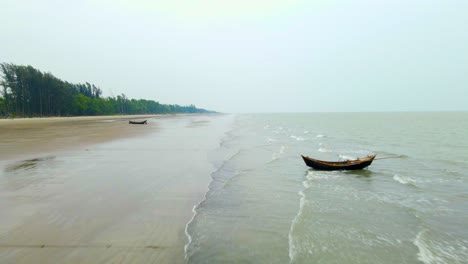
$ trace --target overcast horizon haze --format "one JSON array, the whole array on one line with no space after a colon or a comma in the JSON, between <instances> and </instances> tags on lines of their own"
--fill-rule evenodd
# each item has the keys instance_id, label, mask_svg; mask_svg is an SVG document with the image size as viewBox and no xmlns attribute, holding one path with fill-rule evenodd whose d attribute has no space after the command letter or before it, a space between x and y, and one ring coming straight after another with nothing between
<instances>
[{"instance_id":1,"label":"overcast horizon haze","mask_svg":"<svg viewBox=\"0 0 468 264\"><path fill-rule=\"evenodd\" d=\"M0 18L0 62L30 65L44 72L50 72L60 79L75 83L90 82L100 87L106 96L115 96L123 93L130 98L155 100L165 104L194 105L200 108L229 113L258 112L357 112L468 111L468 1L447 0L381 1L362 0L348 1L278 1L274 0L202 1L99 0L67 1L0 0L3 12Z\"/></svg>"}]
</instances>

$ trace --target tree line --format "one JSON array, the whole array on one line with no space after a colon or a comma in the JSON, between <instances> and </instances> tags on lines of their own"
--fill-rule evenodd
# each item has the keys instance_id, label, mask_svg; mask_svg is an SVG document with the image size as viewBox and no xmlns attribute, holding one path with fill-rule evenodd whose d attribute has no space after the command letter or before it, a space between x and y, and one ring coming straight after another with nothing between
<instances>
[{"instance_id":1,"label":"tree line","mask_svg":"<svg viewBox=\"0 0 468 264\"><path fill-rule=\"evenodd\" d=\"M156 114L179 113L203 113L212 112L206 110L197 108L193 105L187 106L182 106L175 104L161 104L152 100L138 99L129 99L123 94L113 97L102 97L102 91L99 87L87 82L83 84L75 84L64 81L47 72L45 73L31 66L17 65L9 63L0 63L0 70L1 75L0 84L0 113L2 116L29 117L56 116L106 115L125 114Z\"/></svg>"}]
</instances>

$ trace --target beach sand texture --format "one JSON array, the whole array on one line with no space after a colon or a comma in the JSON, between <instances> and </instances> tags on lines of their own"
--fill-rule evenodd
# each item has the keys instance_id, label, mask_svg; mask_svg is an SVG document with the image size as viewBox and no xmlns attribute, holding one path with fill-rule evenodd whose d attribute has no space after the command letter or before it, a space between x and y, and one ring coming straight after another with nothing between
<instances>
[{"instance_id":1,"label":"beach sand texture","mask_svg":"<svg viewBox=\"0 0 468 264\"><path fill-rule=\"evenodd\" d=\"M11 119L0 119L0 159L12 159L17 157L24 159L29 157L33 158L39 154L61 150L72 149L80 146L84 146L114 140L119 138L137 136L150 131L146 129L136 129L128 125L128 120L143 120L158 116L152 115L140 115L136 116L102 116L68 117L33 118Z\"/></svg>"},{"instance_id":2,"label":"beach sand texture","mask_svg":"<svg viewBox=\"0 0 468 264\"><path fill-rule=\"evenodd\" d=\"M232 117L227 115L179 115L175 116L144 117L149 125L128 125L128 117L115 118L49 119L5 120L0 123L0 263L184 263L184 247L188 240L185 234L185 227L193 215L192 208L203 199L211 179L210 174L216 169L213 163L216 158L223 159L214 154L232 121Z\"/></svg>"}]
</instances>

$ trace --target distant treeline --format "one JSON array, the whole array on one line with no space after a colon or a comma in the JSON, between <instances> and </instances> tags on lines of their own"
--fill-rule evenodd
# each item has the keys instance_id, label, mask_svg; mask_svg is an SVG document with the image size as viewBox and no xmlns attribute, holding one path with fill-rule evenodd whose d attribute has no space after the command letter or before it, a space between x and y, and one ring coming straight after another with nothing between
<instances>
[{"instance_id":1,"label":"distant treeline","mask_svg":"<svg viewBox=\"0 0 468 264\"><path fill-rule=\"evenodd\" d=\"M44 73L30 66L18 65L7 63L0 63L0 70L2 79L0 79L0 115L5 116L30 117L53 116L109 115L120 114L155 114L178 113L206 113L211 111L196 108L194 105L186 106L161 104L155 101L140 99L139 100L127 98L124 94L113 97L102 97L102 90L93 84L87 82L83 84L75 84L64 81L56 77L50 73Z\"/></svg>"}]
</instances>

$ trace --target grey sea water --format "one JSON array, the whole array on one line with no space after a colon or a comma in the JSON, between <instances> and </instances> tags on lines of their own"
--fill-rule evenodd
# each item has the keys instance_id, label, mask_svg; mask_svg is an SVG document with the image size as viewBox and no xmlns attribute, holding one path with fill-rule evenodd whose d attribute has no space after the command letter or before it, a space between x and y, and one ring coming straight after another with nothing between
<instances>
[{"instance_id":1,"label":"grey sea water","mask_svg":"<svg viewBox=\"0 0 468 264\"><path fill-rule=\"evenodd\" d=\"M237 116L232 129L225 137L220 148L209 155L225 158L216 164L218 170L212 174L212 182L204 200L194 208L194 216L186 228L188 242L185 249L187 263L468 263L468 113L316 113L311 114L246 114ZM360 171L323 172L310 169L302 163L301 154L321 159L334 160L360 157L376 152L379 157L401 157L393 159L376 160L368 169Z\"/></svg>"}]
</instances>

